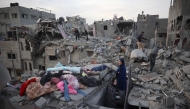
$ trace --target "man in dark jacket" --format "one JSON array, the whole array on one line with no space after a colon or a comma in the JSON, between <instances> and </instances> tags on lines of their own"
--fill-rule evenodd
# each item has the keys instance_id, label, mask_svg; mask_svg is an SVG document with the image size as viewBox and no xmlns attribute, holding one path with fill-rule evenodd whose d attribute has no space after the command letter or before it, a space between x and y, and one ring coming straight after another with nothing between
<instances>
[{"instance_id":1,"label":"man in dark jacket","mask_svg":"<svg viewBox=\"0 0 190 109\"><path fill-rule=\"evenodd\" d=\"M159 46L154 46L154 47L151 52L150 57L150 71L151 73L155 64L156 57L158 52L158 50L162 48L162 44L161 42Z\"/></svg>"},{"instance_id":2,"label":"man in dark jacket","mask_svg":"<svg viewBox=\"0 0 190 109\"><path fill-rule=\"evenodd\" d=\"M144 51L144 47L142 43L142 39L147 40L149 40L143 37L144 32L142 31L140 35L138 36L137 41L138 49L141 49L142 48L143 53Z\"/></svg>"},{"instance_id":3,"label":"man in dark jacket","mask_svg":"<svg viewBox=\"0 0 190 109\"><path fill-rule=\"evenodd\" d=\"M77 37L79 41L79 33L78 29L75 28L74 33L75 31L76 40L77 42Z\"/></svg>"}]
</instances>

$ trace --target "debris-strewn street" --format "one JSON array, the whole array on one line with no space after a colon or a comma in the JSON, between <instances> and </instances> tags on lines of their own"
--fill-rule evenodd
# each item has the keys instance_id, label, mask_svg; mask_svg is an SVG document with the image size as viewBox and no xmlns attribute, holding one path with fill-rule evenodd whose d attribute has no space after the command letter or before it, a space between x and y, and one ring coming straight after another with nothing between
<instances>
[{"instance_id":1,"label":"debris-strewn street","mask_svg":"<svg viewBox=\"0 0 190 109\"><path fill-rule=\"evenodd\" d=\"M60 17L56 19L55 15L49 10L41 8L35 9L22 7L17 3L10 3L10 7L0 8L0 91L0 109L109 109L113 108L124 109L190 109L190 42L189 38L190 28L190 14L185 11L190 11L186 4L190 4L190 0L175 0L171 0L169 12L169 18L159 18L159 15L145 15L143 10L142 14L138 14L136 23L132 18L127 20L122 16L118 18L115 14L113 19L108 20L94 21L92 25L87 24L86 19L79 16L74 16ZM125 74L123 83L124 89L121 90L118 81L118 75ZM7 20L11 17L17 19L17 17L19 22L11 20Z\"/></svg>"}]
</instances>

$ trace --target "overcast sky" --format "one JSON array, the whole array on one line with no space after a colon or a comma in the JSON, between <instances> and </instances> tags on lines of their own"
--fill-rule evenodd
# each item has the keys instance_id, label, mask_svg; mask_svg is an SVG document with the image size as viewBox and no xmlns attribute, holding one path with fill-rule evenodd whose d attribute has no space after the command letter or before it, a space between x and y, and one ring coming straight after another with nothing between
<instances>
[{"instance_id":1,"label":"overcast sky","mask_svg":"<svg viewBox=\"0 0 190 109\"><path fill-rule=\"evenodd\" d=\"M12 0L0 0L0 7L9 7L11 3L18 2L20 7L21 6L31 8L36 8L38 7L45 8L53 11L51 12L56 14L56 18L58 18L61 16L65 18L67 16L73 16L80 15L80 17L86 18L87 24L91 24L95 21L101 20L102 18L106 20L113 19L113 14L117 14L118 17L122 16L126 19L134 19L136 22L137 16L138 14L142 13L143 10L145 14L155 15L159 15L161 19L162 18L168 18L168 13L170 4L170 0L16 0L18 1Z\"/></svg>"}]
</instances>

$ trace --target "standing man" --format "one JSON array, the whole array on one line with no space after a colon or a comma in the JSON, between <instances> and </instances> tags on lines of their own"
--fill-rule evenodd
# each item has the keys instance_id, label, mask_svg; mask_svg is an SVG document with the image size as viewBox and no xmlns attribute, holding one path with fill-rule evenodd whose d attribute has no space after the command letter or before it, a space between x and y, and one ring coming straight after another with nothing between
<instances>
[{"instance_id":1,"label":"standing man","mask_svg":"<svg viewBox=\"0 0 190 109\"><path fill-rule=\"evenodd\" d=\"M150 56L150 73L151 73L155 64L156 57L158 52L158 50L162 48L162 44L161 42L159 46L155 46L152 50Z\"/></svg>"},{"instance_id":2,"label":"standing man","mask_svg":"<svg viewBox=\"0 0 190 109\"><path fill-rule=\"evenodd\" d=\"M78 29L75 28L75 32L74 30L76 38L76 42L78 37L78 41L79 39L79 33Z\"/></svg>"},{"instance_id":3,"label":"standing man","mask_svg":"<svg viewBox=\"0 0 190 109\"><path fill-rule=\"evenodd\" d=\"M86 29L84 28L85 35L87 36L86 40L88 41L88 33Z\"/></svg>"},{"instance_id":4,"label":"standing man","mask_svg":"<svg viewBox=\"0 0 190 109\"><path fill-rule=\"evenodd\" d=\"M144 46L142 44L142 39L147 40L149 40L143 37L144 32L142 31L140 35L138 36L137 41L138 49L142 48L143 53L144 51Z\"/></svg>"}]
</instances>

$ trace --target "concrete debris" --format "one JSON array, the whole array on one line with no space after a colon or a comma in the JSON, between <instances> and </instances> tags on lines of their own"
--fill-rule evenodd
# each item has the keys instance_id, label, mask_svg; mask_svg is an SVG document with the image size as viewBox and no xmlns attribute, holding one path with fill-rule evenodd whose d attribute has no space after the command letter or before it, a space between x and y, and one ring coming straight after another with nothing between
<instances>
[{"instance_id":1,"label":"concrete debris","mask_svg":"<svg viewBox=\"0 0 190 109\"><path fill-rule=\"evenodd\" d=\"M81 76L93 77L103 85L95 87L88 87L81 84L82 92L88 93L85 97L79 93L75 95L68 94L72 101L67 102L63 96L63 92L59 91L55 91L42 96L37 100L35 99L31 100L34 104L40 108L59 108L50 104L51 100L64 108L71 108L76 109L76 107L82 104L89 108L86 104L90 105L94 105L93 103L89 104L87 103L93 95L99 100L94 100L96 105L104 102L102 97L104 97L107 83L115 76L115 72L118 68L118 62L119 58L124 58L126 66L128 80L131 80L133 86L128 97L128 103L131 105L148 107L152 107L152 109L165 109L185 105L190 102L190 80L190 52L179 48L181 47L164 46L158 52L153 70L153 72L149 71L150 67L149 56L152 50L152 48L160 42L165 42L163 40L167 34L160 29L155 31L156 35L163 38L163 39L154 38L146 31L148 39L151 39L149 43L143 42L142 43L146 50L137 49L137 39L136 37L138 32L135 29L139 24L147 22L150 15L146 16L142 15L137 18L143 20L137 24L133 21L129 20L128 21L116 18L113 18L116 20L100 21L95 21L93 25L86 24L86 20L78 16L68 17L66 22L63 17L57 20L53 19L43 19L45 18L38 19L37 24L26 26L13 26L8 30L7 35L12 35L3 40L0 41L0 55L1 62L10 70L10 75L14 78L13 82L6 86L2 92L3 98L8 98L11 102L16 103L21 102L26 100L26 96L21 97L17 96L19 93L20 84L32 77L42 77L48 73L46 72L54 73L58 73L58 71L63 70L67 73L72 73L78 80ZM101 71L93 71L92 68L101 65L106 66L106 68ZM9 51L13 48L6 45L15 45L16 49L12 52L18 54L12 54L6 52ZM162 105L160 101L164 95L161 91L165 91L169 96L163 99ZM158 29L163 24L159 22L158 16L156 16L155 24L159 23ZM184 97L176 96L182 88L185 90L181 93ZM177 22L178 27L182 21L172 21L173 23ZM182 19L183 17L178 16L176 20ZM10 62L11 57L14 57L13 62ZM75 35L80 36L76 39ZM129 64L131 64L131 69L129 68ZM131 77L128 76L131 72ZM21 49L22 53L19 54ZM12 68L13 64L14 63L14 68ZM150 27L151 30L154 27Z\"/></svg>"},{"instance_id":2,"label":"concrete debris","mask_svg":"<svg viewBox=\"0 0 190 109\"><path fill-rule=\"evenodd\" d=\"M187 65L182 67L183 72L187 73L185 74L190 74L190 65Z\"/></svg>"},{"instance_id":3,"label":"concrete debris","mask_svg":"<svg viewBox=\"0 0 190 109\"><path fill-rule=\"evenodd\" d=\"M147 97L149 101L150 100L152 100L150 101L155 100L161 96L153 96L151 97Z\"/></svg>"},{"instance_id":4,"label":"concrete debris","mask_svg":"<svg viewBox=\"0 0 190 109\"><path fill-rule=\"evenodd\" d=\"M35 103L35 105L41 108L43 108L45 105L47 101L44 97L40 97L40 99L38 99Z\"/></svg>"},{"instance_id":5,"label":"concrete debris","mask_svg":"<svg viewBox=\"0 0 190 109\"><path fill-rule=\"evenodd\" d=\"M26 99L25 95L24 97L23 95L22 97L18 95L18 96L13 97L9 99L11 103L12 102L20 102Z\"/></svg>"},{"instance_id":6,"label":"concrete debris","mask_svg":"<svg viewBox=\"0 0 190 109\"><path fill-rule=\"evenodd\" d=\"M162 67L164 67L165 68L168 64L169 61L165 59L163 62Z\"/></svg>"},{"instance_id":7,"label":"concrete debris","mask_svg":"<svg viewBox=\"0 0 190 109\"><path fill-rule=\"evenodd\" d=\"M144 82L146 82L154 80L157 78L157 74L153 73L149 74L140 76L137 77Z\"/></svg>"}]
</instances>

